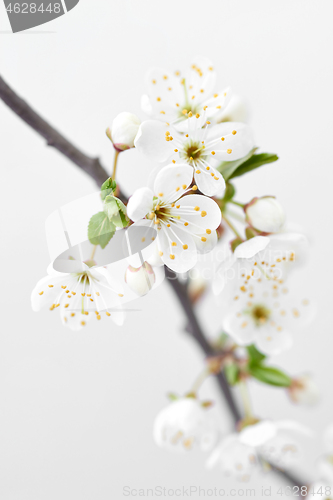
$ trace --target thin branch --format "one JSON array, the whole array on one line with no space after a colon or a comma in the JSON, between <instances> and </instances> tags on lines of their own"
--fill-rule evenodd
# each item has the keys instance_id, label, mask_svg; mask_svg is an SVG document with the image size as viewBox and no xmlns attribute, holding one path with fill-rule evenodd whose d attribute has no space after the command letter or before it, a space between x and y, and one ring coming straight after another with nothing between
<instances>
[{"instance_id":1,"label":"thin branch","mask_svg":"<svg viewBox=\"0 0 333 500\"><path fill-rule=\"evenodd\" d=\"M70 142L32 109L29 105L12 90L0 76L0 97L7 105L13 111L24 121L46 140L48 145L55 148L95 180L99 186L110 176L100 163L99 158L92 158L86 155ZM206 338L195 314L190 300L187 293L186 286L180 283L175 273L168 268L165 268L167 278L177 297L183 309L188 321L189 326L188 330L196 340L207 357L213 356L217 354ZM234 418L234 422L237 423L241 417L239 410L236 405L228 383L221 372L216 375L218 384ZM283 477L290 486L301 486L301 483L288 472L281 471L273 467L271 468ZM126 202L126 196L122 193L118 191L117 196Z\"/></svg>"}]
</instances>

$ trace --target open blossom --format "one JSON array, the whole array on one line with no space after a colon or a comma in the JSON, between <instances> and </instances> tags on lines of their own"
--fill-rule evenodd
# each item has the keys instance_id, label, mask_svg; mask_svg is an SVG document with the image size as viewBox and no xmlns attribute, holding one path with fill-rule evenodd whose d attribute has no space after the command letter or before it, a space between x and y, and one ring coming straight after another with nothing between
<instances>
[{"instance_id":1,"label":"open blossom","mask_svg":"<svg viewBox=\"0 0 333 500\"><path fill-rule=\"evenodd\" d=\"M306 243L299 235L281 234L269 238L260 236L251 239L237 247L233 255L223 263L219 270L220 274L215 280L214 289L216 293L221 293L220 302L228 305L222 321L223 326L239 345L247 345L255 343L259 350L268 355L274 355L292 347L292 332L299 329L312 320L314 313L314 307L307 297L296 298L290 297L290 292L285 283L286 269L295 262L297 253L296 248L302 248L301 242Z\"/></svg>"},{"instance_id":2,"label":"open blossom","mask_svg":"<svg viewBox=\"0 0 333 500\"><path fill-rule=\"evenodd\" d=\"M207 109L205 109L202 114L189 112L184 123L184 133L179 133L169 122L165 123L154 120L148 120L142 123L135 141L135 145L137 149L152 160L160 163L169 162L187 164L192 167L194 180L200 191L208 196L212 196L222 191L225 187L225 182L221 174L215 167L217 161L233 161L244 157L253 149L254 145L251 129L243 123L226 122L212 126L206 115Z\"/></svg>"},{"instance_id":3,"label":"open blossom","mask_svg":"<svg viewBox=\"0 0 333 500\"><path fill-rule=\"evenodd\" d=\"M139 188L130 199L127 208L127 214L136 224L154 227L157 231L156 243L160 257L165 265L177 272L184 272L192 268L197 260L197 246L206 244L211 248L211 241L216 242L216 235L213 234L221 221L221 213L217 204L211 199L201 195L191 194L183 195L196 190L196 186L189 188L192 181L192 169L187 164L176 166L166 166L160 171L155 180L153 191L148 188Z\"/></svg>"},{"instance_id":4,"label":"open blossom","mask_svg":"<svg viewBox=\"0 0 333 500\"><path fill-rule=\"evenodd\" d=\"M231 96L231 91L227 88L219 92L215 92L216 77L212 62L206 58L202 57L195 57L188 71L182 72L177 70L172 73L160 68L154 68L149 71L146 78L147 84L148 95L142 96L142 108L145 113L154 118L172 123L180 129L186 117L184 112L201 113L206 106L207 118L211 117L220 112L228 103Z\"/></svg>"},{"instance_id":5,"label":"open blossom","mask_svg":"<svg viewBox=\"0 0 333 500\"><path fill-rule=\"evenodd\" d=\"M255 448L258 454L272 464L280 468L288 467L296 463L301 457L301 448L299 440L302 436L309 437L313 436L312 431L307 427L293 420L279 420L277 421L263 420L262 421L246 427L239 433L239 441L243 444L250 447Z\"/></svg>"},{"instance_id":6,"label":"open blossom","mask_svg":"<svg viewBox=\"0 0 333 500\"><path fill-rule=\"evenodd\" d=\"M244 481L249 480L251 475L258 466L258 459L255 447L246 445L240 442L238 433L234 433L224 438L212 452L206 463L206 467L210 469L215 466L219 466L224 474L230 477L234 477L239 480Z\"/></svg>"},{"instance_id":7,"label":"open blossom","mask_svg":"<svg viewBox=\"0 0 333 500\"><path fill-rule=\"evenodd\" d=\"M31 295L32 307L34 311L38 311L44 307L49 307L50 311L59 310L62 322L66 326L75 331L82 329L93 316L99 321L103 317L110 318L118 325L122 325L124 320L124 314L121 310L120 299L123 295L123 289L113 278L107 267L91 268L81 262L76 272L68 273L61 273L56 271L50 266L48 270L48 276L40 280L35 287Z\"/></svg>"},{"instance_id":8,"label":"open blossom","mask_svg":"<svg viewBox=\"0 0 333 500\"><path fill-rule=\"evenodd\" d=\"M153 433L154 439L157 445L172 451L182 452L191 450L198 447L201 451L207 451L214 445L217 434L215 423L209 416L209 409L205 407L195 398L182 398L171 403L158 414L155 420Z\"/></svg>"},{"instance_id":9,"label":"open blossom","mask_svg":"<svg viewBox=\"0 0 333 500\"><path fill-rule=\"evenodd\" d=\"M255 198L245 207L246 218L252 227L260 231L268 233L274 233L281 230L285 222L285 214L282 207L275 197L269 196L263 196L265 197Z\"/></svg>"},{"instance_id":10,"label":"open blossom","mask_svg":"<svg viewBox=\"0 0 333 500\"><path fill-rule=\"evenodd\" d=\"M134 147L134 141L139 129L140 123L140 119L135 115L131 113L127 112L122 112L115 117L112 124L110 137L116 150L121 151L129 149Z\"/></svg>"},{"instance_id":11,"label":"open blossom","mask_svg":"<svg viewBox=\"0 0 333 500\"><path fill-rule=\"evenodd\" d=\"M304 374L297 377L293 378L291 385L287 389L288 394L290 398L294 403L307 406L311 406L317 403L319 398L319 392L318 387L315 383L312 377L308 374Z\"/></svg>"}]
</instances>

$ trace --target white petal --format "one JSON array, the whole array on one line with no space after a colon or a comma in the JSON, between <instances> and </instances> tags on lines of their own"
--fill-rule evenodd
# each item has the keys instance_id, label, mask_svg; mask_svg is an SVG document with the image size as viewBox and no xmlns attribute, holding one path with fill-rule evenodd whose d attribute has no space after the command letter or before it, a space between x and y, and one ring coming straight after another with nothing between
<instances>
[{"instance_id":1,"label":"white petal","mask_svg":"<svg viewBox=\"0 0 333 500\"><path fill-rule=\"evenodd\" d=\"M127 207L127 214L129 218L135 222L143 218L152 210L153 204L153 193L148 187L138 188L130 198Z\"/></svg>"},{"instance_id":2,"label":"white petal","mask_svg":"<svg viewBox=\"0 0 333 500\"><path fill-rule=\"evenodd\" d=\"M234 254L236 258L248 259L253 257L259 252L266 248L270 241L269 237L260 236L256 236L246 241L238 246L235 250Z\"/></svg>"},{"instance_id":3,"label":"white petal","mask_svg":"<svg viewBox=\"0 0 333 500\"><path fill-rule=\"evenodd\" d=\"M219 124L212 127L205 142L207 144L206 153L210 154L212 150L216 152L214 157L226 161L233 161L244 157L254 148L254 141L251 129L249 126L242 123L228 122ZM208 146L212 141L216 141L212 145ZM236 134L232 133L236 130Z\"/></svg>"},{"instance_id":4,"label":"white petal","mask_svg":"<svg viewBox=\"0 0 333 500\"><path fill-rule=\"evenodd\" d=\"M287 419L283 419L275 422L276 428L279 430L295 431L308 437L312 437L314 436L314 432L309 427L302 424L296 421Z\"/></svg>"},{"instance_id":5,"label":"white petal","mask_svg":"<svg viewBox=\"0 0 333 500\"><path fill-rule=\"evenodd\" d=\"M158 231L158 236L157 241L159 250L162 252L161 258L165 265L174 271L180 273L185 272L194 267L197 261L197 252L195 244L191 235L173 224L171 228L165 229L165 228ZM176 243L176 245L172 247L172 242ZM188 247L185 250L182 246Z\"/></svg>"},{"instance_id":6,"label":"white petal","mask_svg":"<svg viewBox=\"0 0 333 500\"><path fill-rule=\"evenodd\" d=\"M261 446L274 437L277 432L276 424L267 420L265 420L246 427L240 432L239 437L240 442L246 445L256 447Z\"/></svg>"},{"instance_id":7,"label":"white petal","mask_svg":"<svg viewBox=\"0 0 333 500\"><path fill-rule=\"evenodd\" d=\"M194 176L196 185L202 193L208 196L213 196L219 193L225 189L225 182L223 176L217 170L212 167L211 166L209 172L205 171L204 169L200 169L196 168Z\"/></svg>"},{"instance_id":8,"label":"white petal","mask_svg":"<svg viewBox=\"0 0 333 500\"><path fill-rule=\"evenodd\" d=\"M138 150L149 158L155 161L160 162L166 161L172 155L175 148L173 141L167 141L165 133L168 131L168 126L164 123L154 120L147 120L141 124L135 140L135 146Z\"/></svg>"},{"instance_id":9,"label":"white petal","mask_svg":"<svg viewBox=\"0 0 333 500\"><path fill-rule=\"evenodd\" d=\"M64 289L60 288L63 286L71 286L73 279L70 274L58 273L56 275L54 274L50 276L47 276L39 280L37 284L33 290L31 296L31 302L33 311L38 311L45 306L49 306L50 307L54 304L61 293L65 293Z\"/></svg>"},{"instance_id":10,"label":"white petal","mask_svg":"<svg viewBox=\"0 0 333 500\"><path fill-rule=\"evenodd\" d=\"M213 293L216 295L220 294L224 288L225 285L227 281L227 274L228 270L232 267L235 261L235 259L234 254L226 259L219 265L215 271L214 276L213 284L212 285Z\"/></svg>"},{"instance_id":11,"label":"white petal","mask_svg":"<svg viewBox=\"0 0 333 500\"><path fill-rule=\"evenodd\" d=\"M188 227L189 227L191 231L197 234L200 234L204 232L208 229L212 230L217 228L221 222L221 210L215 201L205 196L199 195L188 195L180 199L178 203L180 206L179 213L184 213L183 218L190 223ZM176 209L173 213L177 215Z\"/></svg>"},{"instance_id":12,"label":"white petal","mask_svg":"<svg viewBox=\"0 0 333 500\"><path fill-rule=\"evenodd\" d=\"M205 254L213 250L215 247L217 243L217 233L214 229L210 234L205 233L197 236L199 236L199 238L194 238L195 243L198 251L201 254Z\"/></svg>"},{"instance_id":13,"label":"white petal","mask_svg":"<svg viewBox=\"0 0 333 500\"><path fill-rule=\"evenodd\" d=\"M154 187L154 194L162 200L165 200L171 202L176 200L181 197L192 182L193 176L193 168L186 164L182 164L176 166L172 164L162 168L155 178Z\"/></svg>"},{"instance_id":14,"label":"white petal","mask_svg":"<svg viewBox=\"0 0 333 500\"><path fill-rule=\"evenodd\" d=\"M280 331L277 329L280 327L266 325L257 329L256 345L261 352L269 356L276 355L282 352L291 348L293 344L293 339L291 335L287 330L283 329Z\"/></svg>"},{"instance_id":15,"label":"white petal","mask_svg":"<svg viewBox=\"0 0 333 500\"><path fill-rule=\"evenodd\" d=\"M236 340L239 345L249 345L253 343L256 338L258 328L255 325L251 318L247 315L241 314L241 308L232 307L232 309L225 312L225 315L222 322L224 328L229 335ZM235 299L236 296L231 298L236 302L240 299Z\"/></svg>"}]
</instances>

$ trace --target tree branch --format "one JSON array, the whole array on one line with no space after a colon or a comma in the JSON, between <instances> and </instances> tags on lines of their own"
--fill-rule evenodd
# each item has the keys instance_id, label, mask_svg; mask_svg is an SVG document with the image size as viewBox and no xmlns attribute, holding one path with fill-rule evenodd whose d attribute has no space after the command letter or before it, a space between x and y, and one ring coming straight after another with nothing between
<instances>
[{"instance_id":1,"label":"tree branch","mask_svg":"<svg viewBox=\"0 0 333 500\"><path fill-rule=\"evenodd\" d=\"M95 180L99 187L109 176L108 173L101 164L98 158L92 158L85 154L76 147L39 115L21 98L12 90L0 76L0 97L7 105L13 111L24 121L46 140L48 145L55 148ZM185 286L179 282L175 273L166 267L165 269L167 278L177 297L181 305L189 323L192 336L196 340L207 357L218 354L207 340L203 332L195 314ZM239 421L241 415L233 397L230 387L221 371L216 376L217 382L233 416L235 424ZM281 475L290 486L299 486L303 485L291 474L272 467L274 471ZM126 202L126 197L120 190L116 195Z\"/></svg>"}]
</instances>

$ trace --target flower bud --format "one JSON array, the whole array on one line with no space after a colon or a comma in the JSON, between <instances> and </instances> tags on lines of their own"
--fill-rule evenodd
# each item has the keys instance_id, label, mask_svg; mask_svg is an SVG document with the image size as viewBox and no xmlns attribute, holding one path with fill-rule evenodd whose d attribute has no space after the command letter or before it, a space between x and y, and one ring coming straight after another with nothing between
<instances>
[{"instance_id":1,"label":"flower bud","mask_svg":"<svg viewBox=\"0 0 333 500\"><path fill-rule=\"evenodd\" d=\"M155 275L152 267L146 261L141 267L137 268L129 265L125 273L125 281L131 290L139 296L146 295L151 289L155 282Z\"/></svg>"},{"instance_id":2,"label":"flower bud","mask_svg":"<svg viewBox=\"0 0 333 500\"><path fill-rule=\"evenodd\" d=\"M311 406L317 403L319 398L319 391L317 386L314 382L311 376L307 375L303 375L293 379L291 384L287 389L289 396L293 402L298 404L307 406Z\"/></svg>"},{"instance_id":3,"label":"flower bud","mask_svg":"<svg viewBox=\"0 0 333 500\"><path fill-rule=\"evenodd\" d=\"M252 227L262 232L269 233L274 233L280 231L285 221L285 215L283 209L274 197L269 196L259 198L255 198L248 204L244 208L247 218L247 220Z\"/></svg>"},{"instance_id":4,"label":"flower bud","mask_svg":"<svg viewBox=\"0 0 333 500\"><path fill-rule=\"evenodd\" d=\"M140 122L139 118L135 115L131 113L127 112L122 112L115 117L112 124L111 131L107 128L107 136L111 139L116 150L121 151L129 149L134 147L134 141L140 126Z\"/></svg>"}]
</instances>

